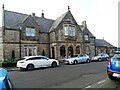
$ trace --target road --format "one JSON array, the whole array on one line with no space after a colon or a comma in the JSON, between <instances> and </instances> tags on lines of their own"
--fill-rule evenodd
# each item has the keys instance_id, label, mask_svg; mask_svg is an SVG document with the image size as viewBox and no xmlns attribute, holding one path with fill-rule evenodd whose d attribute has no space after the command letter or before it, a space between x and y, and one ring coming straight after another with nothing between
<instances>
[{"instance_id":1,"label":"road","mask_svg":"<svg viewBox=\"0 0 120 90\"><path fill-rule=\"evenodd\" d=\"M13 84L14 88L79 88L83 89L92 88L119 88L120 90L120 81L112 81L108 79L106 71L106 61L101 61L103 62L98 62L84 63L76 65L66 65L62 64L58 67L54 68L44 68L38 69L31 71L19 71L21 70L14 71L10 71L9 73L9 77L11 80Z\"/></svg>"}]
</instances>

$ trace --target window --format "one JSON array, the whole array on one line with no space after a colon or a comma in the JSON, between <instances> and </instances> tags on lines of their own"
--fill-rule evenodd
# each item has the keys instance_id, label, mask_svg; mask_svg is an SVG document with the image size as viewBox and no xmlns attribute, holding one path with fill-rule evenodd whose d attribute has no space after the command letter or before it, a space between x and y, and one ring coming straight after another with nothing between
<instances>
[{"instance_id":1,"label":"window","mask_svg":"<svg viewBox=\"0 0 120 90\"><path fill-rule=\"evenodd\" d=\"M84 36L84 40L88 41L89 39L87 34L85 35Z\"/></svg>"},{"instance_id":2,"label":"window","mask_svg":"<svg viewBox=\"0 0 120 90\"><path fill-rule=\"evenodd\" d=\"M72 36L75 36L75 27L73 26L72 25L71 30Z\"/></svg>"},{"instance_id":3,"label":"window","mask_svg":"<svg viewBox=\"0 0 120 90\"><path fill-rule=\"evenodd\" d=\"M38 57L34 57L27 59L28 60L40 60L42 58Z\"/></svg>"},{"instance_id":4,"label":"window","mask_svg":"<svg viewBox=\"0 0 120 90\"><path fill-rule=\"evenodd\" d=\"M32 56L33 54L33 56L37 55L37 49L36 45L32 46L33 45L25 45L24 48L24 56Z\"/></svg>"},{"instance_id":5,"label":"window","mask_svg":"<svg viewBox=\"0 0 120 90\"><path fill-rule=\"evenodd\" d=\"M64 28L65 36L75 36L75 26L69 25L65 25Z\"/></svg>"},{"instance_id":6,"label":"window","mask_svg":"<svg viewBox=\"0 0 120 90\"><path fill-rule=\"evenodd\" d=\"M26 36L35 36L35 29L33 28L26 28Z\"/></svg>"},{"instance_id":7,"label":"window","mask_svg":"<svg viewBox=\"0 0 120 90\"><path fill-rule=\"evenodd\" d=\"M67 35L65 36L69 35L68 32L68 26L64 26L65 35Z\"/></svg>"},{"instance_id":8,"label":"window","mask_svg":"<svg viewBox=\"0 0 120 90\"><path fill-rule=\"evenodd\" d=\"M40 59L47 60L47 57L40 57L42 58Z\"/></svg>"}]
</instances>

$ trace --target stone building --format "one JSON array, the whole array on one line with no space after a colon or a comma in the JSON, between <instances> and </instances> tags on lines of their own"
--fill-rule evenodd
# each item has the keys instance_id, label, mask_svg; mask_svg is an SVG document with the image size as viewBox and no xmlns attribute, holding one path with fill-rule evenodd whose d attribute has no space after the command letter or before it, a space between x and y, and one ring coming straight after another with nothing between
<instances>
[{"instance_id":1,"label":"stone building","mask_svg":"<svg viewBox=\"0 0 120 90\"><path fill-rule=\"evenodd\" d=\"M41 17L36 16L35 13L32 13L31 15L5 10L3 5L2 26L2 28L0 28L0 59L2 60L10 58L15 59L15 60L23 57L24 56L39 55L43 55L60 60L66 57L72 56L74 54L85 53L91 56L94 56L96 52L95 51L95 36L88 30L87 25L85 20L82 24L83 25L79 25L76 21L71 12L69 7L68 6L68 11L66 12L55 20L45 18L44 14L42 11Z\"/></svg>"},{"instance_id":2,"label":"stone building","mask_svg":"<svg viewBox=\"0 0 120 90\"><path fill-rule=\"evenodd\" d=\"M110 56L112 56L114 53L116 49L117 48L105 40L103 39L97 39L95 40L96 50L96 54L101 53L106 53Z\"/></svg>"}]
</instances>

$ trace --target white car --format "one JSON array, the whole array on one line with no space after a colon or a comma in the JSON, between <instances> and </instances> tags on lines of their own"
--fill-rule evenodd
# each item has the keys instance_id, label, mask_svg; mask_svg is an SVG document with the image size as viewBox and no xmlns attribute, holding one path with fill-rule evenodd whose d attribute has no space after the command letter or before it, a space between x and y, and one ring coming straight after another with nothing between
<instances>
[{"instance_id":1,"label":"white car","mask_svg":"<svg viewBox=\"0 0 120 90\"><path fill-rule=\"evenodd\" d=\"M27 57L23 57L21 60L17 61L17 67L22 69L33 70L34 68L47 67L55 67L59 66L59 61L54 59L49 59L48 57L44 56L25 56Z\"/></svg>"},{"instance_id":2,"label":"white car","mask_svg":"<svg viewBox=\"0 0 120 90\"><path fill-rule=\"evenodd\" d=\"M82 62L86 62L89 63L90 61L89 56L85 54L75 54L77 55L73 55L71 58L65 59L65 64L77 64Z\"/></svg>"}]
</instances>

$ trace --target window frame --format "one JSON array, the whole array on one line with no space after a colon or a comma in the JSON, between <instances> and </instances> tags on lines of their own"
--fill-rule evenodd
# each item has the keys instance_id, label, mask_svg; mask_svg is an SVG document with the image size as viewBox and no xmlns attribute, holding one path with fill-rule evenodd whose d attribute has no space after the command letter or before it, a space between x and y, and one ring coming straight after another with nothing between
<instances>
[{"instance_id":1,"label":"window frame","mask_svg":"<svg viewBox=\"0 0 120 90\"><path fill-rule=\"evenodd\" d=\"M65 24L63 25L64 35L67 36L75 37L76 32L76 28L75 25L69 24ZM65 29L65 27L66 27L66 28Z\"/></svg>"},{"instance_id":2,"label":"window frame","mask_svg":"<svg viewBox=\"0 0 120 90\"><path fill-rule=\"evenodd\" d=\"M35 28L33 27L26 27L25 30L25 35L28 36L34 37L35 35Z\"/></svg>"},{"instance_id":3,"label":"window frame","mask_svg":"<svg viewBox=\"0 0 120 90\"><path fill-rule=\"evenodd\" d=\"M87 34L84 35L84 40L87 41L89 41L89 35Z\"/></svg>"}]
</instances>

